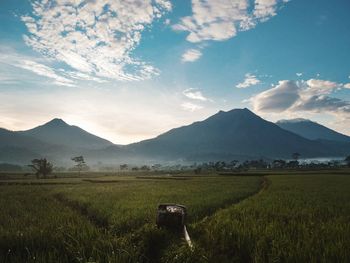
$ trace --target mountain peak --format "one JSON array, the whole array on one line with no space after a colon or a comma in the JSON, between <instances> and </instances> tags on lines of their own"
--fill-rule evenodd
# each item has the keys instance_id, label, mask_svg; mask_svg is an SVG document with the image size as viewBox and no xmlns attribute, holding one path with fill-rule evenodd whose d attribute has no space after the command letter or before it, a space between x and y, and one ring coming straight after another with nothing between
<instances>
[{"instance_id":1,"label":"mountain peak","mask_svg":"<svg viewBox=\"0 0 350 263\"><path fill-rule=\"evenodd\" d=\"M60 126L69 126L63 119L57 118L56 118L52 119L52 120L48 122L41 126L57 126L55 127Z\"/></svg>"},{"instance_id":2,"label":"mountain peak","mask_svg":"<svg viewBox=\"0 0 350 263\"><path fill-rule=\"evenodd\" d=\"M234 114L232 113L237 114L251 114L255 115L254 113L247 108L236 108L228 111L224 111L220 110L217 114Z\"/></svg>"},{"instance_id":3,"label":"mountain peak","mask_svg":"<svg viewBox=\"0 0 350 263\"><path fill-rule=\"evenodd\" d=\"M246 121L250 120L259 119L260 117L253 113L253 112L246 108L236 108L238 109L234 109L227 111L223 111L221 110L217 113L209 117L207 120L218 121L226 121L231 122L232 120L239 121Z\"/></svg>"},{"instance_id":4,"label":"mountain peak","mask_svg":"<svg viewBox=\"0 0 350 263\"><path fill-rule=\"evenodd\" d=\"M21 131L22 134L36 138L47 143L53 143L57 145L61 145L83 149L100 149L114 144L106 140L92 134L84 130L77 126L67 124L65 121L59 118L55 118L50 121L44 124L31 129L25 131Z\"/></svg>"},{"instance_id":5,"label":"mountain peak","mask_svg":"<svg viewBox=\"0 0 350 263\"><path fill-rule=\"evenodd\" d=\"M252 111L247 108L235 108L237 109L233 109L227 112L245 113L253 114L255 115Z\"/></svg>"}]
</instances>

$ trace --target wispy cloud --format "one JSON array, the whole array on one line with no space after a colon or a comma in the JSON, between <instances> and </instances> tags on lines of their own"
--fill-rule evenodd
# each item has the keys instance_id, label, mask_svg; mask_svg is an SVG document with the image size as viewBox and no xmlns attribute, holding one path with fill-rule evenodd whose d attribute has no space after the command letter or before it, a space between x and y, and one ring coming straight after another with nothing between
<instances>
[{"instance_id":1,"label":"wispy cloud","mask_svg":"<svg viewBox=\"0 0 350 263\"><path fill-rule=\"evenodd\" d=\"M71 78L79 80L90 81L94 81L100 83L106 83L107 81L107 80L100 78L89 75L81 72L67 71L61 69L62 74L69 76Z\"/></svg>"},{"instance_id":2,"label":"wispy cloud","mask_svg":"<svg viewBox=\"0 0 350 263\"><path fill-rule=\"evenodd\" d=\"M22 69L31 72L35 74L52 80L52 84L60 86L65 86L72 87L76 86L74 81L68 77L61 76L59 72L56 71L52 68L37 61L34 61L33 58L16 53L13 49L8 48L4 49L0 46L0 60L2 64ZM2 76L3 80L7 78L7 82L11 82L15 83L19 81L17 76L17 81L15 78L7 76ZM23 76L19 79L22 81L25 80Z\"/></svg>"},{"instance_id":3,"label":"wispy cloud","mask_svg":"<svg viewBox=\"0 0 350 263\"><path fill-rule=\"evenodd\" d=\"M55 81L52 83L61 86L66 86L73 87L75 86L74 81L71 80L61 76L57 75L53 69L42 64L33 61L27 60L23 60L19 63L14 65L16 66L23 69L30 71L37 74L38 75L53 79Z\"/></svg>"},{"instance_id":4,"label":"wispy cloud","mask_svg":"<svg viewBox=\"0 0 350 263\"><path fill-rule=\"evenodd\" d=\"M236 85L237 88L248 88L248 87L256 85L260 83L260 81L255 75L248 73L244 75L246 76L245 77L244 81Z\"/></svg>"},{"instance_id":5,"label":"wispy cloud","mask_svg":"<svg viewBox=\"0 0 350 263\"><path fill-rule=\"evenodd\" d=\"M192 112L199 110L203 108L203 106L189 102L185 102L181 104L181 106L184 110Z\"/></svg>"},{"instance_id":6,"label":"wispy cloud","mask_svg":"<svg viewBox=\"0 0 350 263\"><path fill-rule=\"evenodd\" d=\"M197 89L190 88L188 89L187 89L183 91L183 95L190 99L204 101L208 101L209 99L204 96L201 91Z\"/></svg>"},{"instance_id":7,"label":"wispy cloud","mask_svg":"<svg viewBox=\"0 0 350 263\"><path fill-rule=\"evenodd\" d=\"M155 75L159 74L159 70L146 62L133 58L131 53L140 43L142 31L151 25L153 21L161 17L172 8L169 0L157 0L139 1L135 0L125 1L102 0L96 1L79 1L69 0L52 3L46 0L32 1L33 12L29 15L21 17L29 32L24 37L25 43L45 56L65 63L73 69L79 72L90 76L114 79L123 81L148 79Z\"/></svg>"},{"instance_id":8,"label":"wispy cloud","mask_svg":"<svg viewBox=\"0 0 350 263\"><path fill-rule=\"evenodd\" d=\"M303 74L304 73L296 73L296 76L301 77Z\"/></svg>"},{"instance_id":9,"label":"wispy cloud","mask_svg":"<svg viewBox=\"0 0 350 263\"><path fill-rule=\"evenodd\" d=\"M200 50L194 49L190 49L186 51L182 56L181 60L184 62L193 62L197 60L202 56L202 52Z\"/></svg>"}]
</instances>

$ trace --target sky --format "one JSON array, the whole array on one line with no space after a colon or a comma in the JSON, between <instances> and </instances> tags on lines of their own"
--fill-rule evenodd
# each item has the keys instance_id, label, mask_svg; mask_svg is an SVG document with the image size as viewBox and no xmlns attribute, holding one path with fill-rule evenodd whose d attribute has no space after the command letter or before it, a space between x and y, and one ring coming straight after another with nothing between
<instances>
[{"instance_id":1,"label":"sky","mask_svg":"<svg viewBox=\"0 0 350 263\"><path fill-rule=\"evenodd\" d=\"M117 144L126 144L154 137L171 129L204 119L221 110L230 110L236 108L247 108L269 121L297 118L310 119L350 136L350 1L346 0L180 0L25 0L0 0L0 127L12 130L25 130L44 123L54 118L61 118L70 124L75 125Z\"/></svg>"}]
</instances>

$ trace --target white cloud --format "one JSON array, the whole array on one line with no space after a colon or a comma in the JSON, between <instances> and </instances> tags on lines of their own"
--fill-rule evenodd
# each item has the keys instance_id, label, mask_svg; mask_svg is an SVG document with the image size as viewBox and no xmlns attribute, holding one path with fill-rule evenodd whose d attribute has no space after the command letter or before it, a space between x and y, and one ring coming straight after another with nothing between
<instances>
[{"instance_id":1,"label":"white cloud","mask_svg":"<svg viewBox=\"0 0 350 263\"><path fill-rule=\"evenodd\" d=\"M341 115L350 117L350 102L342 99L331 97L332 92L336 90L345 87L341 84L325 80L313 79L306 81L290 81L288 80L280 81L277 86L252 97L250 100L255 111L259 113L272 113L285 112L289 113L302 112L325 113L336 115Z\"/></svg>"},{"instance_id":2,"label":"white cloud","mask_svg":"<svg viewBox=\"0 0 350 263\"><path fill-rule=\"evenodd\" d=\"M340 85L335 82L334 82L326 80L314 79L309 79L311 80L307 80L307 84L313 89L321 89L332 90L338 86Z\"/></svg>"},{"instance_id":3,"label":"white cloud","mask_svg":"<svg viewBox=\"0 0 350 263\"><path fill-rule=\"evenodd\" d=\"M275 87L265 91L251 98L251 101L253 105L254 110L258 112L278 112L283 111L292 106L300 97L298 91L299 87L297 85L294 81L289 81L286 80L278 82L280 83Z\"/></svg>"},{"instance_id":4,"label":"white cloud","mask_svg":"<svg viewBox=\"0 0 350 263\"><path fill-rule=\"evenodd\" d=\"M188 88L190 89L187 89L183 91L183 95L190 99L204 101L208 101L208 98L205 97L201 92L202 91L200 91L192 88Z\"/></svg>"},{"instance_id":5,"label":"white cloud","mask_svg":"<svg viewBox=\"0 0 350 263\"><path fill-rule=\"evenodd\" d=\"M190 49L186 51L182 56L181 60L184 62L193 62L199 59L202 55L201 51L196 49Z\"/></svg>"},{"instance_id":6,"label":"white cloud","mask_svg":"<svg viewBox=\"0 0 350 263\"><path fill-rule=\"evenodd\" d=\"M304 74L302 73L296 73L297 76L300 77Z\"/></svg>"},{"instance_id":7,"label":"white cloud","mask_svg":"<svg viewBox=\"0 0 350 263\"><path fill-rule=\"evenodd\" d=\"M255 75L248 73L246 74L245 75L245 80L242 82L236 85L237 88L247 88L251 86L256 85L260 83L260 81Z\"/></svg>"},{"instance_id":8,"label":"white cloud","mask_svg":"<svg viewBox=\"0 0 350 263\"><path fill-rule=\"evenodd\" d=\"M344 84L344 87L348 89L350 89L350 83L346 83L348 84Z\"/></svg>"},{"instance_id":9,"label":"white cloud","mask_svg":"<svg viewBox=\"0 0 350 263\"><path fill-rule=\"evenodd\" d=\"M255 0L255 8L253 12L253 13L255 17L263 20L270 18L272 16L276 15L276 10L277 0Z\"/></svg>"},{"instance_id":10,"label":"white cloud","mask_svg":"<svg viewBox=\"0 0 350 263\"><path fill-rule=\"evenodd\" d=\"M28 29L28 34L24 36L25 43L45 56L65 63L78 72L94 77L107 78L119 80L143 80L159 74L159 70L145 62L132 58L132 51L139 45L141 38L141 34L155 19L159 19L163 14L171 10L171 3L167 0L142 0L115 1L109 0L87 1L66 0L52 3L45 0L32 1L33 14L21 17Z\"/></svg>"},{"instance_id":11,"label":"white cloud","mask_svg":"<svg viewBox=\"0 0 350 263\"><path fill-rule=\"evenodd\" d=\"M203 106L199 105L189 102L185 102L181 104L181 106L184 110L193 112L199 110L203 108Z\"/></svg>"},{"instance_id":12,"label":"white cloud","mask_svg":"<svg viewBox=\"0 0 350 263\"><path fill-rule=\"evenodd\" d=\"M240 31L248 30L255 27L258 23L266 21L270 18L275 15L280 3L286 2L279 0L255 0L253 7L248 0L239 0L235 1L229 0L192 0L192 16L188 16L181 18L180 22L173 26L173 30L189 32L186 39L190 42L197 43L208 40L221 41L234 37Z\"/></svg>"}]
</instances>

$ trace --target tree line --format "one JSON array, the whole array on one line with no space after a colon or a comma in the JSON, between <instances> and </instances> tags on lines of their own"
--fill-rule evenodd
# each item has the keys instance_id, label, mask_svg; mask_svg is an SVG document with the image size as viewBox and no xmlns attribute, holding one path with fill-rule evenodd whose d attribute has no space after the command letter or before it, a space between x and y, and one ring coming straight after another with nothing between
<instances>
[{"instance_id":1,"label":"tree line","mask_svg":"<svg viewBox=\"0 0 350 263\"><path fill-rule=\"evenodd\" d=\"M343 161L315 162L300 162L299 159L301 155L298 153L293 153L290 160L278 159L271 161L267 161L263 159L251 160L247 160L242 162L235 160L229 162L225 161L207 162L199 164L194 164L189 166L177 165L171 167L163 166L160 164L136 166L130 166L127 164L121 164L119 167L120 171L149 171L172 170L192 170L196 173L200 173L203 171L239 171L271 169L318 169L333 168L350 167L350 155L346 157ZM37 178L47 178L53 171L54 165L45 158L40 159L33 159L30 165L28 165L33 171ZM83 156L77 156L70 159L75 163L73 170L78 172L80 176L82 171L87 171L89 168Z\"/></svg>"}]
</instances>

